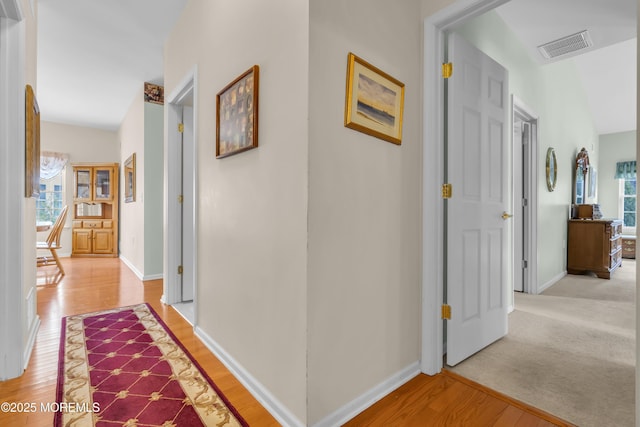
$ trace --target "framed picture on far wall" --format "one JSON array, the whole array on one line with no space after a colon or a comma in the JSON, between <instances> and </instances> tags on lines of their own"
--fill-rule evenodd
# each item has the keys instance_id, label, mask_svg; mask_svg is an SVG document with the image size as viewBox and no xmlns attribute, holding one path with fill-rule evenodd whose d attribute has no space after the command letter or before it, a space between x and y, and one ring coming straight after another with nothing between
<instances>
[{"instance_id":1,"label":"framed picture on far wall","mask_svg":"<svg viewBox=\"0 0 640 427\"><path fill-rule=\"evenodd\" d=\"M259 82L259 66L255 65L235 79L216 95L216 158L221 158L237 154L258 147L258 104Z\"/></svg>"},{"instance_id":2,"label":"framed picture on far wall","mask_svg":"<svg viewBox=\"0 0 640 427\"><path fill-rule=\"evenodd\" d=\"M134 152L124 163L124 176L125 186L124 190L125 192L125 203L134 202L136 198L136 155Z\"/></svg>"},{"instance_id":3,"label":"framed picture on far wall","mask_svg":"<svg viewBox=\"0 0 640 427\"><path fill-rule=\"evenodd\" d=\"M25 196L28 198L37 198L40 193L40 113L37 101L32 86L26 84L25 95L25 190Z\"/></svg>"},{"instance_id":4,"label":"framed picture on far wall","mask_svg":"<svg viewBox=\"0 0 640 427\"><path fill-rule=\"evenodd\" d=\"M404 94L404 84L350 52L348 58L345 109L345 126L384 140L400 145L402 138L402 129Z\"/></svg>"}]
</instances>

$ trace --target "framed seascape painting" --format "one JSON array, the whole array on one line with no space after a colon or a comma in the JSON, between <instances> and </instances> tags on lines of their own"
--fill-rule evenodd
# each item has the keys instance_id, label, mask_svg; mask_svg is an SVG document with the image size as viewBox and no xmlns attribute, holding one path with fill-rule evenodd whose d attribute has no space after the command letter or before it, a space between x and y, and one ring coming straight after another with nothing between
<instances>
[{"instance_id":1,"label":"framed seascape painting","mask_svg":"<svg viewBox=\"0 0 640 427\"><path fill-rule=\"evenodd\" d=\"M402 138L402 128L404 93L404 84L350 52L348 58L345 109L345 126L384 140L400 145Z\"/></svg>"},{"instance_id":2,"label":"framed seascape painting","mask_svg":"<svg viewBox=\"0 0 640 427\"><path fill-rule=\"evenodd\" d=\"M259 82L259 65L254 65L219 92L216 97L216 158L221 158L237 154L258 147L258 104Z\"/></svg>"}]
</instances>

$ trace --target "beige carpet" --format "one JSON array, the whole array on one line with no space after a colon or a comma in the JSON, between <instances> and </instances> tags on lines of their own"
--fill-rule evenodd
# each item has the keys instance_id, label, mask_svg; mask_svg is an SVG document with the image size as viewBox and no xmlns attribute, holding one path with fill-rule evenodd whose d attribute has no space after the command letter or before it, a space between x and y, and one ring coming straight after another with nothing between
<instances>
[{"instance_id":1,"label":"beige carpet","mask_svg":"<svg viewBox=\"0 0 640 427\"><path fill-rule=\"evenodd\" d=\"M624 259L622 268L614 272L611 280L598 279L594 276L568 275L540 295L516 294L515 310L509 315L509 335L458 365L451 370L489 387L544 410L582 427L634 426L635 377L635 260Z\"/></svg>"}]
</instances>

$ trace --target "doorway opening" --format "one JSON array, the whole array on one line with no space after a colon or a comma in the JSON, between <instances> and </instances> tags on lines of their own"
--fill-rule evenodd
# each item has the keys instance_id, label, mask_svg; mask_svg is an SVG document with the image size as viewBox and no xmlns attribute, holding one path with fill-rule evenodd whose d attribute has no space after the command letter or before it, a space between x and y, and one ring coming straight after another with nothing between
<instances>
[{"instance_id":1,"label":"doorway opening","mask_svg":"<svg viewBox=\"0 0 640 427\"><path fill-rule=\"evenodd\" d=\"M197 184L196 137L197 98L196 93L196 74L195 69L168 99L167 144L165 148L167 177L167 199L165 203L167 226L167 236L165 248L165 285L163 301L171 305L188 321L195 326L197 317L197 238L196 234L197 222Z\"/></svg>"},{"instance_id":2,"label":"doorway opening","mask_svg":"<svg viewBox=\"0 0 640 427\"><path fill-rule=\"evenodd\" d=\"M512 101L513 154L512 159L513 193L513 209L514 214L513 229L513 263L514 291L535 294L539 293L537 282L537 250L537 214L538 202L537 197L538 167L538 115L523 102L514 95Z\"/></svg>"}]
</instances>

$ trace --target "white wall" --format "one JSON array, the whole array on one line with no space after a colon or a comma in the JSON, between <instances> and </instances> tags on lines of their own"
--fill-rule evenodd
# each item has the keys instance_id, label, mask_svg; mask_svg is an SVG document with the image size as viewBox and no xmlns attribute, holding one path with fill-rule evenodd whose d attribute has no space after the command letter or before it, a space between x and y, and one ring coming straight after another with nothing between
<instances>
[{"instance_id":1,"label":"white wall","mask_svg":"<svg viewBox=\"0 0 640 427\"><path fill-rule=\"evenodd\" d=\"M137 195L136 202L124 203L124 191L120 191L119 197L120 203L120 220L119 224L120 238L120 255L140 278L144 275L145 268L144 261L145 254L144 225L144 204L141 200L141 193L144 193L144 133L145 117L143 83L129 108L125 116L117 134L119 141L119 157L118 162L122 165L126 159L136 152L136 189ZM124 188L124 172L122 166L119 172L120 188Z\"/></svg>"},{"instance_id":2,"label":"white wall","mask_svg":"<svg viewBox=\"0 0 640 427\"><path fill-rule=\"evenodd\" d=\"M301 423L306 423L306 265L308 90L308 4L297 0L240 0L232 2L217 0L191 0L165 44L165 93L170 94L194 67L198 65L196 150L198 162L198 220L197 325L204 338L219 345L243 369L275 399ZM222 159L215 159L215 94L255 64L260 65L259 102L259 148Z\"/></svg>"},{"instance_id":3,"label":"white wall","mask_svg":"<svg viewBox=\"0 0 640 427\"><path fill-rule=\"evenodd\" d=\"M77 163L92 163L96 162L115 163L120 162L119 147L116 132L43 121L41 125L41 150L65 153L69 155L69 162L65 170L65 192L64 199L70 210L67 217L66 225L62 233L61 240L62 248L58 253L63 256L69 256L72 250L71 229L71 222L73 215L73 190L74 180L72 164ZM48 232L39 233L38 240L45 240Z\"/></svg>"},{"instance_id":4,"label":"white wall","mask_svg":"<svg viewBox=\"0 0 640 427\"><path fill-rule=\"evenodd\" d=\"M589 151L591 163L598 164L598 138L585 94L572 61L566 60L543 66L534 63L513 33L496 13L492 11L465 23L457 31L464 37L509 70L510 92L514 94L539 115L538 166L538 286L543 285L566 271L566 247L567 221L573 194L573 170L577 154L583 146ZM555 148L558 164L558 179L555 191L549 192L546 187L545 162L548 147Z\"/></svg>"},{"instance_id":5,"label":"white wall","mask_svg":"<svg viewBox=\"0 0 640 427\"><path fill-rule=\"evenodd\" d=\"M620 218L618 210L618 203L619 181L614 179L617 162L636 160L636 131L623 132L601 135L599 139L600 150L599 161L597 165L598 179L598 200L604 217L613 218Z\"/></svg>"},{"instance_id":6,"label":"white wall","mask_svg":"<svg viewBox=\"0 0 640 427\"><path fill-rule=\"evenodd\" d=\"M421 103L420 4L417 0L398 3L381 0L339 1L310 2L310 44L309 177L308 409L310 426L420 360L421 201ZM349 51L376 66L405 84L405 97L402 145L398 146L344 127L345 83Z\"/></svg>"},{"instance_id":7,"label":"white wall","mask_svg":"<svg viewBox=\"0 0 640 427\"><path fill-rule=\"evenodd\" d=\"M119 175L120 189L124 188L124 171L122 165L134 152L136 156L136 201L125 202L125 194L122 189L119 196L120 202L120 256L141 280L156 279L162 277L162 267L163 217L162 213L163 191L163 106L144 102L143 83L124 118L117 134L119 141L119 157L120 168Z\"/></svg>"}]
</instances>

